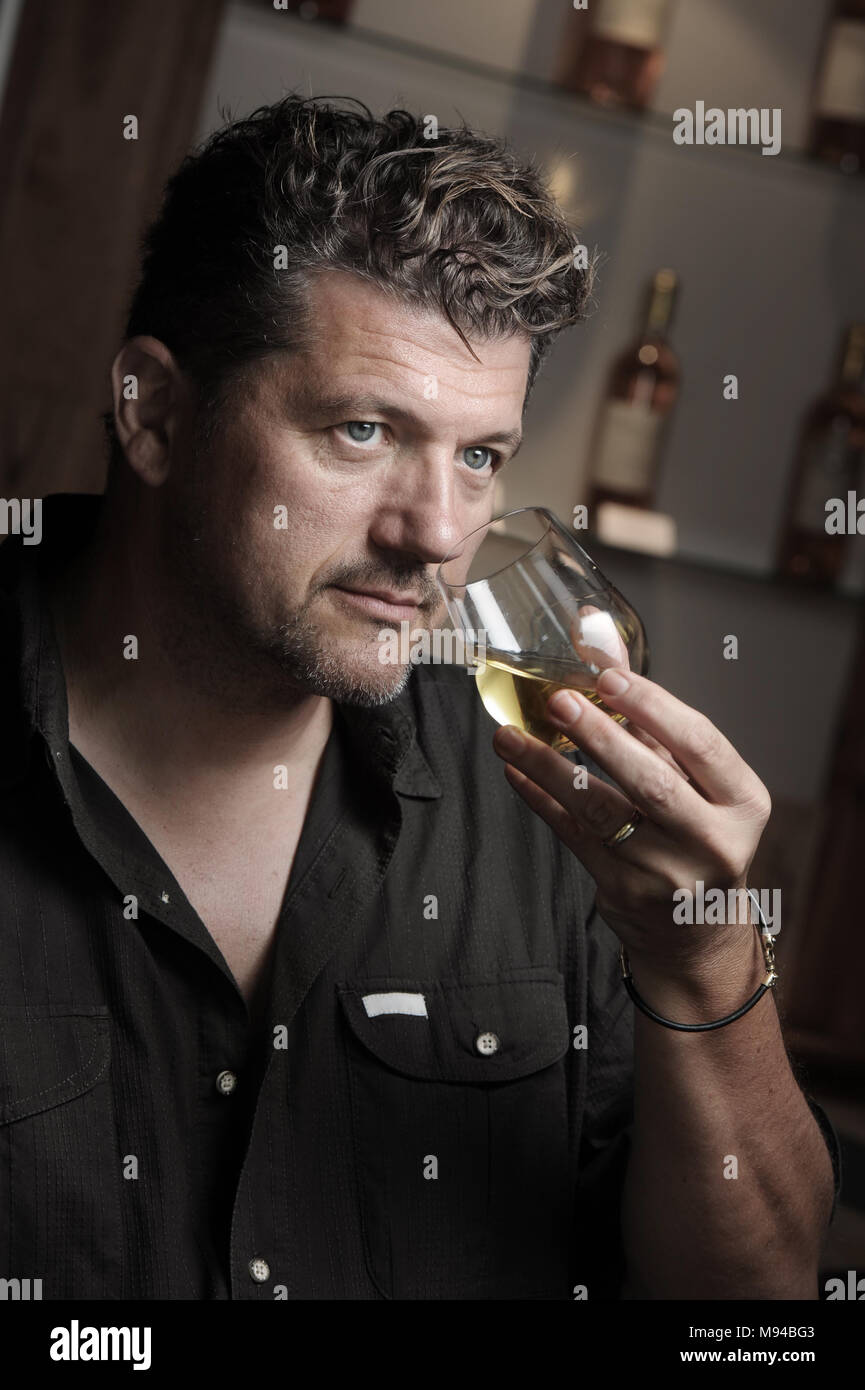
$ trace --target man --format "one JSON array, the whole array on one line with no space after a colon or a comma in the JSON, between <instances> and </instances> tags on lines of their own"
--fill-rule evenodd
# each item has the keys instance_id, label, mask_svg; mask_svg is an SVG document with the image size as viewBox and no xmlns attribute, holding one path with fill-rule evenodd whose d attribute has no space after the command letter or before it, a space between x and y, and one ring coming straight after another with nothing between
<instances>
[{"instance_id":1,"label":"man","mask_svg":"<svg viewBox=\"0 0 865 1390\"><path fill-rule=\"evenodd\" d=\"M494 731L464 670L381 662L381 629L442 621L435 567L459 539L491 516L494 476L517 452L526 397L555 332L580 318L588 290L567 225L534 172L497 143L460 129L427 141L416 118L291 97L223 130L179 169L153 228L123 347L113 364L113 450L106 497L50 499L39 553L11 541L2 552L5 645L19 660L6 686L2 858L2 1272L43 1279L43 1297L226 1299L816 1297L817 1257L833 1203L833 1135L799 1090L787 1061L771 996L721 1030L681 1034L634 1013L617 964L620 937L641 995L668 1020L714 1021L741 1006L764 975L754 926L675 928L671 893L681 884L742 888L770 807L764 786L708 721L646 678L607 698L632 721L627 732L584 701L560 714L588 754L589 786L575 790L571 765L550 749Z\"/></svg>"}]
</instances>

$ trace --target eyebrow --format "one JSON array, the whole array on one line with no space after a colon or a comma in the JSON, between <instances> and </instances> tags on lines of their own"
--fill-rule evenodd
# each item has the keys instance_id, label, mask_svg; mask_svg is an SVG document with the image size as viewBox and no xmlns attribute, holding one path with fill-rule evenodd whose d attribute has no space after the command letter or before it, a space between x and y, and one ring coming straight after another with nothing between
<instances>
[{"instance_id":1,"label":"eyebrow","mask_svg":"<svg viewBox=\"0 0 865 1390\"><path fill-rule=\"evenodd\" d=\"M339 416L344 420L364 420L382 415L413 426L420 430L425 428L423 421L410 410L378 397L367 395L343 395L330 397L319 397L310 402L310 412L323 415ZM487 432L481 432L478 437L486 443L501 443L511 446L514 455L522 444L523 433L518 429Z\"/></svg>"}]
</instances>

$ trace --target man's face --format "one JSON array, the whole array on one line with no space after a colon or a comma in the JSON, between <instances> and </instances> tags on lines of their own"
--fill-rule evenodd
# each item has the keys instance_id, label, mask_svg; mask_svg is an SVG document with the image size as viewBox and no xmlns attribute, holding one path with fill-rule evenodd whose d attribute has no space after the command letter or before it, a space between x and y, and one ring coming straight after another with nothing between
<instances>
[{"instance_id":1,"label":"man's face","mask_svg":"<svg viewBox=\"0 0 865 1390\"><path fill-rule=\"evenodd\" d=\"M379 633L408 621L414 629L440 624L446 612L434 576L438 564L461 537L490 519L496 471L518 447L529 360L529 340L519 336L472 342L478 363L443 317L406 307L353 276L331 271L315 280L310 292L315 341L302 354L278 354L255 365L249 383L226 410L212 443L172 469L164 494L168 523L163 560L206 615L209 641L218 643L234 670L277 691L288 686L350 702L373 705L391 698L404 686L410 668L381 662Z\"/></svg>"}]
</instances>

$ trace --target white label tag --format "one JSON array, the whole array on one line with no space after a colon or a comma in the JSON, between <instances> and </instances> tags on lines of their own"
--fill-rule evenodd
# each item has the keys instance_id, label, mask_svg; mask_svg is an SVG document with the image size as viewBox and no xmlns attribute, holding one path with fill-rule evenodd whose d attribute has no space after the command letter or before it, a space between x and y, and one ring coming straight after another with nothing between
<instances>
[{"instance_id":1,"label":"white label tag","mask_svg":"<svg viewBox=\"0 0 865 1390\"><path fill-rule=\"evenodd\" d=\"M649 487L663 419L661 415L644 404L614 400L606 404L594 464L594 479L619 492L641 492Z\"/></svg>"},{"instance_id":2,"label":"white label tag","mask_svg":"<svg viewBox=\"0 0 865 1390\"><path fill-rule=\"evenodd\" d=\"M428 1017L424 995L416 993L388 992L386 993L375 993L363 996L362 1000L368 1017L374 1017L385 1014L395 1014Z\"/></svg>"},{"instance_id":3,"label":"white label tag","mask_svg":"<svg viewBox=\"0 0 865 1390\"><path fill-rule=\"evenodd\" d=\"M594 35L635 47L653 49L659 41L668 0L604 0L594 26Z\"/></svg>"}]
</instances>

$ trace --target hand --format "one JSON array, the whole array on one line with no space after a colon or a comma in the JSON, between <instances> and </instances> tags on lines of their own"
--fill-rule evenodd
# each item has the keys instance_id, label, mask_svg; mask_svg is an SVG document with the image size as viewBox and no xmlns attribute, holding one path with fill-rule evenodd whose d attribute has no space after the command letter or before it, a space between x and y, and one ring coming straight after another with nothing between
<instances>
[{"instance_id":1,"label":"hand","mask_svg":"<svg viewBox=\"0 0 865 1390\"><path fill-rule=\"evenodd\" d=\"M772 805L765 785L709 719L627 666L605 670L596 686L608 707L628 717L627 730L575 691L559 691L548 701L547 716L618 784L620 791L590 774L586 788L574 788L574 765L542 742L509 726L496 731L494 747L504 760L507 779L583 863L596 882L598 909L623 942L630 959L659 972L701 977L707 965L755 943L753 925L683 925L673 922L675 889L695 890L696 881L724 890L746 888L748 872ZM602 843L631 818L635 805L644 817L631 837L610 849ZM617 676L627 681L627 688L617 693L613 688ZM518 737L519 746L508 746L508 734Z\"/></svg>"}]
</instances>

